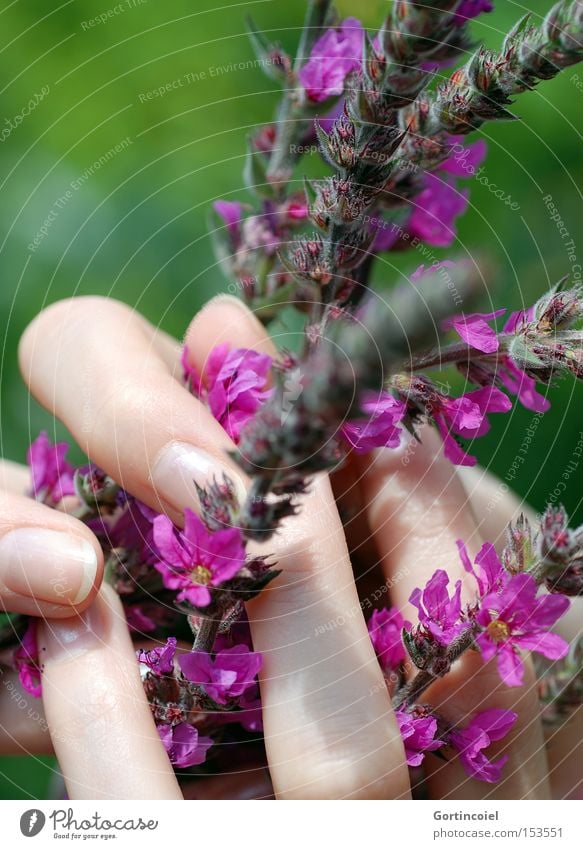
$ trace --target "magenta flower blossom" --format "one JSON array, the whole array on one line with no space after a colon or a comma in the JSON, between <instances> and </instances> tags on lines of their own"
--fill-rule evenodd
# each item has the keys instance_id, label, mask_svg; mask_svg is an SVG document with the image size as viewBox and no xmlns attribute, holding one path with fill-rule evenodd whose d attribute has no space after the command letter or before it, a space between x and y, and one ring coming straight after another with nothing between
<instances>
[{"instance_id":1,"label":"magenta flower blossom","mask_svg":"<svg viewBox=\"0 0 583 849\"><path fill-rule=\"evenodd\" d=\"M164 725L156 725L161 740L169 756L171 763L180 768L202 764L205 760L208 749L213 745L213 740L208 737L200 737L197 729L186 723L180 723L174 726Z\"/></svg>"},{"instance_id":2,"label":"magenta flower blossom","mask_svg":"<svg viewBox=\"0 0 583 849\"><path fill-rule=\"evenodd\" d=\"M124 605L124 611L129 629L135 633L151 633L156 629L157 625L156 621L146 613L142 605L138 604Z\"/></svg>"},{"instance_id":3,"label":"magenta flower blossom","mask_svg":"<svg viewBox=\"0 0 583 849\"><path fill-rule=\"evenodd\" d=\"M368 630L370 638L382 668L386 670L397 669L400 663L406 659L407 655L401 636L403 628L411 630L411 623L405 620L397 608L393 607L374 611L368 623Z\"/></svg>"},{"instance_id":4,"label":"magenta flower blossom","mask_svg":"<svg viewBox=\"0 0 583 849\"><path fill-rule=\"evenodd\" d=\"M496 374L497 378L510 393L516 396L521 403L525 408L535 412L543 413L550 409L550 401L536 390L536 380L530 377L515 364L509 356L504 357Z\"/></svg>"},{"instance_id":5,"label":"magenta flower blossom","mask_svg":"<svg viewBox=\"0 0 583 849\"><path fill-rule=\"evenodd\" d=\"M418 716L400 709L394 712L405 747L406 762L410 767L419 766L424 759L426 752L436 750L443 745L443 741L435 739L437 728L437 720L431 716Z\"/></svg>"},{"instance_id":6,"label":"magenta flower blossom","mask_svg":"<svg viewBox=\"0 0 583 849\"><path fill-rule=\"evenodd\" d=\"M453 176L464 178L469 178L474 176L478 167L486 157L487 151L487 143L482 139L470 144L465 144L465 137L461 135L449 135L448 140L451 146L450 155L439 166L439 170L447 173Z\"/></svg>"},{"instance_id":7,"label":"magenta flower blossom","mask_svg":"<svg viewBox=\"0 0 583 849\"><path fill-rule=\"evenodd\" d=\"M159 676L163 676L172 674L174 670L174 658L176 653L177 641L176 637L169 637L164 647L155 647L150 650L138 650L137 654L139 662L146 665L153 673Z\"/></svg>"},{"instance_id":8,"label":"magenta flower blossom","mask_svg":"<svg viewBox=\"0 0 583 849\"><path fill-rule=\"evenodd\" d=\"M204 380L200 378L196 369L189 361L187 347L182 353L182 363L184 378L194 393L207 403L213 415L233 440L237 443L242 429L254 415L264 401L270 397L272 390L265 387L272 359L266 354L260 354L250 349L229 349L228 342L213 348L205 365Z\"/></svg>"},{"instance_id":9,"label":"magenta flower blossom","mask_svg":"<svg viewBox=\"0 0 583 849\"><path fill-rule=\"evenodd\" d=\"M387 392L378 393L370 392L365 394L361 407L362 412L369 415L369 419L358 419L344 424L339 432L357 453L364 453L378 447L385 447L394 448L399 447L402 429L396 426L402 419L406 411L406 405Z\"/></svg>"},{"instance_id":10,"label":"magenta flower blossom","mask_svg":"<svg viewBox=\"0 0 583 849\"><path fill-rule=\"evenodd\" d=\"M364 33L362 25L355 17L349 17L343 21L340 27L330 29L315 42L308 60L299 72L299 80L310 100L317 102L325 101L330 97L342 94L345 80L349 73L359 67L362 55Z\"/></svg>"},{"instance_id":11,"label":"magenta flower blossom","mask_svg":"<svg viewBox=\"0 0 583 849\"><path fill-rule=\"evenodd\" d=\"M410 237L417 238L433 246L444 247L451 245L456 236L455 227L455 220L466 211L469 200L469 190L457 188L456 177L471 178L476 172L476 168L486 156L486 144L480 141L466 147L456 140L460 137L450 136L454 152L437 168L435 173L426 173L423 178L423 187L418 195L412 201L412 211L406 227ZM375 250L384 249L375 242Z\"/></svg>"},{"instance_id":12,"label":"magenta flower blossom","mask_svg":"<svg viewBox=\"0 0 583 849\"><path fill-rule=\"evenodd\" d=\"M456 23L462 25L468 20L476 17L484 12L491 12L494 7L491 0L464 0L457 9L455 13Z\"/></svg>"},{"instance_id":13,"label":"magenta flower blossom","mask_svg":"<svg viewBox=\"0 0 583 849\"><path fill-rule=\"evenodd\" d=\"M490 709L476 715L466 728L452 731L448 741L458 752L461 763L469 776L490 783L494 783L500 781L502 769L508 760L508 755L501 756L497 761L490 761L486 756L483 751L493 742L504 738L514 724L518 715L512 711L500 709Z\"/></svg>"},{"instance_id":14,"label":"magenta flower blossom","mask_svg":"<svg viewBox=\"0 0 583 849\"><path fill-rule=\"evenodd\" d=\"M210 532L196 514L187 508L184 513L185 524L184 531L177 530L168 517L159 514L153 522L153 538L161 560L154 565L162 575L164 586L170 589L179 590L176 600L188 602L196 607L206 607L211 601L210 588L217 587L237 574L244 564L245 552L242 534L239 529L233 528Z\"/></svg>"},{"instance_id":15,"label":"magenta flower blossom","mask_svg":"<svg viewBox=\"0 0 583 849\"><path fill-rule=\"evenodd\" d=\"M42 693L40 663L37 642L37 633L38 619L31 618L19 644L13 654L13 662L23 689L36 698L40 698Z\"/></svg>"},{"instance_id":16,"label":"magenta flower blossom","mask_svg":"<svg viewBox=\"0 0 583 849\"><path fill-rule=\"evenodd\" d=\"M241 696L246 690L255 684L255 679L262 663L262 655L251 651L244 645L236 645L230 648L217 652L214 658L205 652L196 651L179 656L179 664L184 675L192 683L202 687L210 698L218 704L225 705L229 701Z\"/></svg>"},{"instance_id":17,"label":"magenta flower blossom","mask_svg":"<svg viewBox=\"0 0 583 849\"><path fill-rule=\"evenodd\" d=\"M64 459L70 446L65 442L51 444L47 434L44 430L30 446L27 455L27 462L30 468L32 481L31 496L52 506L56 506L65 496L75 495L74 478L74 467Z\"/></svg>"},{"instance_id":18,"label":"magenta flower blossom","mask_svg":"<svg viewBox=\"0 0 583 849\"><path fill-rule=\"evenodd\" d=\"M476 642L486 662L496 656L499 675L508 686L520 686L523 680L524 666L518 650L535 651L552 660L562 659L570 649L568 643L560 636L549 632L549 628L565 613L569 606L569 599L561 595L544 595L537 598L537 584L531 575L520 573L510 578L501 591L488 594L482 601L476 619L483 631L476 636Z\"/></svg>"},{"instance_id":19,"label":"magenta flower blossom","mask_svg":"<svg viewBox=\"0 0 583 849\"><path fill-rule=\"evenodd\" d=\"M235 442L237 441L242 428L253 416L262 403L271 395L271 391L265 388L268 373L271 366L271 358L265 354L260 354L252 350L240 349L230 350L226 343L213 349L205 366L205 376L207 383L207 399L211 412Z\"/></svg>"},{"instance_id":20,"label":"magenta flower blossom","mask_svg":"<svg viewBox=\"0 0 583 849\"><path fill-rule=\"evenodd\" d=\"M464 542L460 539L456 541L461 560L466 571L474 576L478 587L480 599L492 592L500 590L509 577L499 559L494 546L488 542L483 544L475 559L476 570L472 564Z\"/></svg>"},{"instance_id":21,"label":"magenta flower blossom","mask_svg":"<svg viewBox=\"0 0 583 849\"><path fill-rule=\"evenodd\" d=\"M448 590L449 578L445 570L437 570L428 582L423 590L419 588L414 589L409 600L418 610L419 621L439 644L446 646L468 628L468 622L461 622L461 580L456 582L454 592L450 599Z\"/></svg>"},{"instance_id":22,"label":"magenta flower blossom","mask_svg":"<svg viewBox=\"0 0 583 849\"><path fill-rule=\"evenodd\" d=\"M489 429L488 413L509 411L512 405L507 396L496 387L488 386L474 390L459 398L449 399L444 396L434 400L432 407L432 413L444 443L444 454L455 465L475 465L476 458L466 453L453 438L452 433L471 439L484 435Z\"/></svg>"},{"instance_id":23,"label":"magenta flower blossom","mask_svg":"<svg viewBox=\"0 0 583 849\"><path fill-rule=\"evenodd\" d=\"M456 236L455 225L455 220L466 211L468 205L469 193L467 189L460 190L451 182L432 173L427 173L424 178L424 189L412 200L413 210L407 225L407 229L411 237L416 238L430 245L438 247L446 247L451 245Z\"/></svg>"},{"instance_id":24,"label":"magenta flower blossom","mask_svg":"<svg viewBox=\"0 0 583 849\"><path fill-rule=\"evenodd\" d=\"M422 264L409 276L410 282L417 282L426 274L430 274L443 269L456 267L456 263L449 260L445 260L434 263L426 269L424 264Z\"/></svg>"},{"instance_id":25,"label":"magenta flower blossom","mask_svg":"<svg viewBox=\"0 0 583 849\"><path fill-rule=\"evenodd\" d=\"M240 202L232 201L221 200L214 202L213 207L225 224L230 237L235 248L240 240L240 230L242 219L243 206Z\"/></svg>"},{"instance_id":26,"label":"magenta flower blossom","mask_svg":"<svg viewBox=\"0 0 583 849\"><path fill-rule=\"evenodd\" d=\"M507 310L501 309L490 313L475 313L467 315L456 315L444 321L442 325L445 330L452 329L470 346L485 353L492 353L498 350L499 346L498 338L495 330L489 326L488 322L503 314Z\"/></svg>"},{"instance_id":27,"label":"magenta flower blossom","mask_svg":"<svg viewBox=\"0 0 583 849\"><path fill-rule=\"evenodd\" d=\"M508 391L517 396L524 407L535 412L545 413L550 407L550 402L536 390L536 380L530 377L515 364L509 355L502 359L496 375L498 379ZM511 313L503 328L503 333L519 333L523 327L534 320L534 307Z\"/></svg>"}]
</instances>

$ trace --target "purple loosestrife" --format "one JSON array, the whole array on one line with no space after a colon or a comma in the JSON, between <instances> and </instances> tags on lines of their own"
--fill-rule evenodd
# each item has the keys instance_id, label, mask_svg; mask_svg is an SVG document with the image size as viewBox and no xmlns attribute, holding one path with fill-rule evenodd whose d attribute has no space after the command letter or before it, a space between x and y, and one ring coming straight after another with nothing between
<instances>
[{"instance_id":1,"label":"purple loosestrife","mask_svg":"<svg viewBox=\"0 0 583 849\"><path fill-rule=\"evenodd\" d=\"M434 172L429 171L423 174L419 183L419 190L409 201L410 213L404 224L393 227L387 226L386 222L381 226L374 243L374 251L390 250L394 246L405 247L420 241L436 247L449 247L456 238L455 220L467 210L469 199L469 190L458 188L457 178L470 178L486 155L486 146L483 140L464 147L456 140L460 137L450 136L450 143L453 149L459 148L460 152L450 156L440 164ZM397 181L395 190L399 191Z\"/></svg>"},{"instance_id":2,"label":"purple loosestrife","mask_svg":"<svg viewBox=\"0 0 583 849\"><path fill-rule=\"evenodd\" d=\"M177 639L173 637L168 638L164 647L158 647L148 650L142 650L138 651L138 660L149 668L155 675L171 675L174 671L174 661L177 645Z\"/></svg>"},{"instance_id":3,"label":"purple loosestrife","mask_svg":"<svg viewBox=\"0 0 583 849\"><path fill-rule=\"evenodd\" d=\"M30 446L27 457L27 462L30 468L32 482L31 495L37 500L42 501L51 506L56 506L65 496L71 496L75 494L73 467L65 458L69 448L68 442L61 442L53 445L44 430Z\"/></svg>"},{"instance_id":4,"label":"purple loosestrife","mask_svg":"<svg viewBox=\"0 0 583 849\"><path fill-rule=\"evenodd\" d=\"M383 392L378 395L369 392L365 394L360 404L361 412L369 417L355 419L342 425L340 432L342 438L348 442L352 449L358 453L364 453L378 447L384 447L395 448L399 446L402 434L402 430L398 425L405 415L406 405L387 392Z\"/></svg>"},{"instance_id":5,"label":"purple loosestrife","mask_svg":"<svg viewBox=\"0 0 583 849\"><path fill-rule=\"evenodd\" d=\"M219 587L226 581L235 577L244 568L245 550L241 533L238 529L234 528L209 532L199 517L187 508L184 513L184 531L177 529L168 517L160 515L153 521L153 532L154 542L160 559L154 566L161 573L165 588L179 591L176 597L177 602L186 601L194 607L203 608L211 603L211 590Z\"/></svg>"},{"instance_id":6,"label":"purple loosestrife","mask_svg":"<svg viewBox=\"0 0 583 849\"><path fill-rule=\"evenodd\" d=\"M506 310L502 309L488 313L474 313L467 315L454 316L442 323L443 329L453 329L463 341L473 348L485 353L493 353L499 349L499 341L495 330L489 326L488 322L503 314Z\"/></svg>"},{"instance_id":7,"label":"purple loosestrife","mask_svg":"<svg viewBox=\"0 0 583 849\"><path fill-rule=\"evenodd\" d=\"M185 379L192 389L208 406L215 419L219 422L231 438L237 443L242 429L254 415L265 400L270 397L271 390L266 387L267 380L271 365L271 358L265 354L261 354L249 349L230 349L228 342L213 348L205 364L204 379L200 378L188 359L188 351L184 351L182 360Z\"/></svg>"},{"instance_id":8,"label":"purple loosestrife","mask_svg":"<svg viewBox=\"0 0 583 849\"><path fill-rule=\"evenodd\" d=\"M412 592L409 600L413 606L417 608L420 625L426 630L436 642L446 647L468 628L468 623L462 621L461 588L461 581L456 582L454 592L451 598L448 591L449 578L445 570L437 570L427 583L424 589L417 588Z\"/></svg>"},{"instance_id":9,"label":"purple loosestrife","mask_svg":"<svg viewBox=\"0 0 583 849\"><path fill-rule=\"evenodd\" d=\"M411 630L411 623L405 620L400 612L395 607L375 611L368 622L369 635L380 664L384 671L396 670L402 662L406 660L407 655L402 638L403 629Z\"/></svg>"},{"instance_id":10,"label":"purple loosestrife","mask_svg":"<svg viewBox=\"0 0 583 849\"><path fill-rule=\"evenodd\" d=\"M449 735L448 741L451 746L458 751L461 763L469 776L490 783L495 783L500 780L502 769L508 760L508 755L504 755L495 761L490 761L484 753L484 749L488 748L491 743L502 739L506 736L516 721L518 715L512 711L499 709L491 709L476 715L464 729L455 729Z\"/></svg>"},{"instance_id":11,"label":"purple loosestrife","mask_svg":"<svg viewBox=\"0 0 583 849\"><path fill-rule=\"evenodd\" d=\"M299 79L310 101L319 103L342 94L345 80L349 73L359 67L362 55L364 32L362 25L355 17L349 17L337 28L330 29L314 44L309 59L300 70Z\"/></svg>"},{"instance_id":12,"label":"purple loosestrife","mask_svg":"<svg viewBox=\"0 0 583 849\"><path fill-rule=\"evenodd\" d=\"M426 752L435 751L444 745L443 741L435 739L437 731L437 721L433 716L413 713L402 710L397 710L395 714L405 749L406 763L412 767L420 766L424 759Z\"/></svg>"},{"instance_id":13,"label":"purple loosestrife","mask_svg":"<svg viewBox=\"0 0 583 849\"><path fill-rule=\"evenodd\" d=\"M186 768L204 763L208 749L214 744L210 737L200 737L197 729L186 723L180 723L174 726L166 725L158 725L157 730L172 764L178 768Z\"/></svg>"},{"instance_id":14,"label":"purple loosestrife","mask_svg":"<svg viewBox=\"0 0 583 849\"><path fill-rule=\"evenodd\" d=\"M42 695L41 678L41 671L37 641L37 619L31 618L19 644L13 652L13 662L23 689L38 699Z\"/></svg>"},{"instance_id":15,"label":"purple loosestrife","mask_svg":"<svg viewBox=\"0 0 583 849\"><path fill-rule=\"evenodd\" d=\"M255 680L261 666L262 659L261 654L250 651L245 645L236 645L217 652L214 657L205 652L194 651L188 654L182 654L178 659L180 667L184 675L191 683L203 688L208 697L218 704L223 705L234 701L255 685Z\"/></svg>"},{"instance_id":16,"label":"purple loosestrife","mask_svg":"<svg viewBox=\"0 0 583 849\"><path fill-rule=\"evenodd\" d=\"M510 686L521 686L525 668L518 650L534 651L552 660L564 658L568 651L568 643L559 635L549 632L549 628L565 613L569 606L569 600L561 595L549 595L537 596L537 584L531 575L522 573L511 577L500 591L488 593L481 601L476 621L482 630L475 639L485 661L496 658L499 673L504 683Z\"/></svg>"},{"instance_id":17,"label":"purple loosestrife","mask_svg":"<svg viewBox=\"0 0 583 849\"><path fill-rule=\"evenodd\" d=\"M510 401L505 394L495 387L491 386L474 390L458 398L452 399L435 393L430 403L430 413L433 417L444 442L444 454L454 465L467 465L472 466L476 464L476 458L466 453L459 445L452 434L470 439L481 436L488 432L490 426L487 415L496 412L508 412L512 406Z\"/></svg>"},{"instance_id":18,"label":"purple loosestrife","mask_svg":"<svg viewBox=\"0 0 583 849\"><path fill-rule=\"evenodd\" d=\"M475 559L476 570L472 564L465 543L461 540L457 540L456 543L464 569L474 576L477 584L479 597L482 598L490 593L500 590L509 578L508 574L504 569L494 546L488 542L483 544Z\"/></svg>"},{"instance_id":19,"label":"purple loosestrife","mask_svg":"<svg viewBox=\"0 0 583 849\"><path fill-rule=\"evenodd\" d=\"M495 5L489 0L463 0L455 11L456 25L462 25L469 19L475 18L484 12L491 12Z\"/></svg>"}]
</instances>

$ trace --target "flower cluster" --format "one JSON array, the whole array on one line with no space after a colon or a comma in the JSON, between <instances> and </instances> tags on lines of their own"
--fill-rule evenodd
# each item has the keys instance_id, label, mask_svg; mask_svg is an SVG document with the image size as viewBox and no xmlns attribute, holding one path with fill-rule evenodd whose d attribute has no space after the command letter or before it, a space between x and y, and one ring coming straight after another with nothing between
<instances>
[{"instance_id":1,"label":"flower cluster","mask_svg":"<svg viewBox=\"0 0 583 849\"><path fill-rule=\"evenodd\" d=\"M468 775L489 782L499 781L507 755L491 763L484 752L491 742L503 739L511 729L517 717L512 711L494 708L476 714L465 727L460 727L426 703L419 700L436 679L447 675L453 662L469 649L478 649L484 662L495 661L501 681L508 686L521 686L524 678L524 652L534 652L552 661L559 661L568 655L569 645L563 638L550 630L569 607L569 599L563 594L550 595L538 592L545 575L540 566L543 559L544 538L518 572L507 565L517 563L511 552L516 533L510 526L508 544L499 558L493 545L485 542L472 562L463 540L457 542L463 569L475 580L475 593L470 601L462 602L462 583L459 579L450 593L448 573L438 569L424 587L415 589L409 600L418 612L418 623L414 626L404 622L397 610L375 611L368 627L382 668L398 669L408 656L419 671L407 682L403 677L394 697L397 718L404 744L408 765L419 766L428 752L456 750Z\"/></svg>"}]
</instances>

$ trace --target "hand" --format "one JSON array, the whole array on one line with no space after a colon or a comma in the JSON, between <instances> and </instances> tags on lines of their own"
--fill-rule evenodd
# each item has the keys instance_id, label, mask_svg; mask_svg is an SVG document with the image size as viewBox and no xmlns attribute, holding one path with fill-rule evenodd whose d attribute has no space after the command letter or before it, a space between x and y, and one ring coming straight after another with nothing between
<instances>
[{"instance_id":1,"label":"hand","mask_svg":"<svg viewBox=\"0 0 583 849\"><path fill-rule=\"evenodd\" d=\"M410 794L409 774L386 688L366 631L342 526L328 477L318 476L299 516L289 520L268 547L284 572L248 609L255 649L264 653L261 685L269 769L276 795L281 798L404 798ZM64 421L86 453L134 495L177 519L185 507L198 508L191 479L204 480L223 469L240 478L224 454L230 441L205 408L179 385L179 347L126 307L103 299L76 299L49 307L27 330L21 346L21 367L34 395ZM44 704L51 734L71 798L175 798L179 791L149 714L120 604L107 587L83 616L47 623L42 627ZM421 448L381 452L366 459L355 477L362 496L361 528L370 527L385 576L391 580L391 601L405 610L412 587L423 583L436 568L447 566L453 579L464 578L453 541L460 536L475 550L481 538L459 475L439 454L429 433ZM427 699L457 720L479 707L514 707L520 718L503 746L510 756L503 781L494 788L467 778L458 764L426 758L429 791L435 798L547 798L551 792L532 669L523 688L505 688L489 667L470 654L464 656L450 675L427 691ZM185 338L193 361L201 371L211 349L220 342L272 352L269 339L250 313L232 299L218 298L195 317ZM230 779L214 778L216 797ZM338 501L354 496L356 485L351 482ZM196 782L194 793L205 794L203 782ZM478 500L484 487L472 485Z\"/></svg>"}]
</instances>

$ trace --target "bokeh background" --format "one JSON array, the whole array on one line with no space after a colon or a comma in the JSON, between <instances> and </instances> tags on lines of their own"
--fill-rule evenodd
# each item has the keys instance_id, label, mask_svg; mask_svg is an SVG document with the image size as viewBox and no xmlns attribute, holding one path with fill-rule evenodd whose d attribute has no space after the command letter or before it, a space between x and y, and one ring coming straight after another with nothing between
<instances>
[{"instance_id":1,"label":"bokeh background","mask_svg":"<svg viewBox=\"0 0 583 849\"><path fill-rule=\"evenodd\" d=\"M18 338L29 321L46 305L64 297L97 293L122 300L143 312L152 322L179 336L200 304L227 285L215 262L207 232L207 212L212 201L222 197L252 200L241 186L246 135L270 117L278 101L274 85L257 67L233 68L254 58L242 24L246 13L293 52L304 11L304 0L261 0L218 5L208 0L160 2L153 0L71 0L48 5L44 0L4 0L0 9L0 246L1 266L0 289L0 455L22 461L31 438L42 428L56 429L50 416L29 400L18 373L16 358ZM566 246L542 199L550 193L574 241L578 264L583 262L583 242L580 238L582 157L583 71L576 67L519 99L515 111L523 120L484 127L490 150L483 172L491 184L520 207L514 210L487 187L470 180L471 208L460 225L458 242L451 251L435 251L436 257L481 253L493 269L481 300L516 308L529 303L571 269ZM527 459L511 482L508 471L533 420L533 414L521 409L495 423L491 433L476 446L479 458L539 509L552 495L581 437L583 388L566 379L551 390L552 409L536 427ZM51 797L56 790L54 763L50 758L0 757L0 798ZM538 19L550 8L549 0L533 0L527 7L509 0L498 0L496 11L471 24L476 39L498 47L505 31L528 10ZM390 4L376 0L338 0L342 15L357 14L371 30L378 26ZM423 260L403 253L377 268L376 286L388 286ZM578 468L559 497L580 521L582 476ZM188 75L192 81L144 103L140 95ZM18 127L6 133L12 120L35 94L39 104ZM51 223L34 251L28 247L48 217ZM107 22L91 25L91 20L112 10Z\"/></svg>"}]
</instances>

